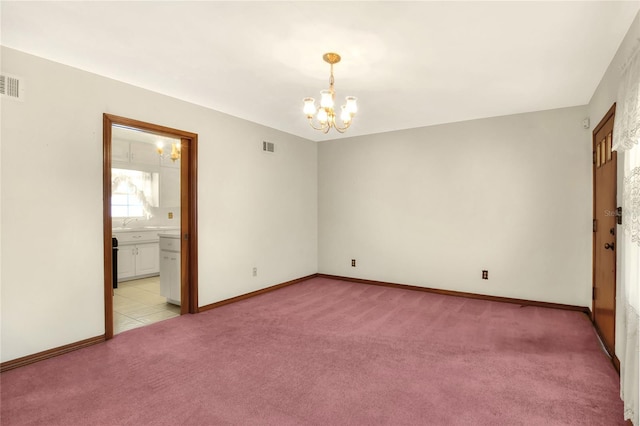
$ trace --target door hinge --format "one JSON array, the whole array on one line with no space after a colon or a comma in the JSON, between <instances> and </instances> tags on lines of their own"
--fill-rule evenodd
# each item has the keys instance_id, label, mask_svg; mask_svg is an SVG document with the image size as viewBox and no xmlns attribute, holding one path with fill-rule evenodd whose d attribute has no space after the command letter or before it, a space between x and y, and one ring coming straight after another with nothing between
<instances>
[{"instance_id":1,"label":"door hinge","mask_svg":"<svg viewBox=\"0 0 640 426\"><path fill-rule=\"evenodd\" d=\"M616 216L617 224L622 225L622 207L617 207L616 212Z\"/></svg>"},{"instance_id":2,"label":"door hinge","mask_svg":"<svg viewBox=\"0 0 640 426\"><path fill-rule=\"evenodd\" d=\"M592 287L592 300L596 300L596 288L594 287Z\"/></svg>"},{"instance_id":3,"label":"door hinge","mask_svg":"<svg viewBox=\"0 0 640 426\"><path fill-rule=\"evenodd\" d=\"M593 219L593 232L596 232L597 230L597 220L595 219Z\"/></svg>"}]
</instances>

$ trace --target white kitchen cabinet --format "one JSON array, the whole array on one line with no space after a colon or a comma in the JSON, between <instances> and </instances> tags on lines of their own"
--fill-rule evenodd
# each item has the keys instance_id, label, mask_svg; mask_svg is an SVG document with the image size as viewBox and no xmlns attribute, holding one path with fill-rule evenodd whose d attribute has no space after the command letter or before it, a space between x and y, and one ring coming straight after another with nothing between
<instances>
[{"instance_id":1,"label":"white kitchen cabinet","mask_svg":"<svg viewBox=\"0 0 640 426\"><path fill-rule=\"evenodd\" d=\"M145 244L140 244L136 245L136 276L155 274L159 273L159 243L147 243Z\"/></svg>"},{"instance_id":2,"label":"white kitchen cabinet","mask_svg":"<svg viewBox=\"0 0 640 426\"><path fill-rule=\"evenodd\" d=\"M123 281L135 276L135 245L129 245L125 246L120 246L117 255L117 267L118 281Z\"/></svg>"},{"instance_id":3,"label":"white kitchen cabinet","mask_svg":"<svg viewBox=\"0 0 640 426\"><path fill-rule=\"evenodd\" d=\"M128 141L120 139L112 139L112 160L116 165L119 163L126 163L160 167L160 156L157 152L155 145L148 143Z\"/></svg>"},{"instance_id":4,"label":"white kitchen cabinet","mask_svg":"<svg viewBox=\"0 0 640 426\"><path fill-rule=\"evenodd\" d=\"M160 287L161 295L167 298L167 302L178 305L181 303L181 266L180 239L179 235L171 234L160 234L160 254L159 258L160 264Z\"/></svg>"},{"instance_id":5,"label":"white kitchen cabinet","mask_svg":"<svg viewBox=\"0 0 640 426\"><path fill-rule=\"evenodd\" d=\"M124 232L113 234L118 240L118 281L124 281L141 277L157 275L160 271L159 264L159 242L157 232L149 231L143 232Z\"/></svg>"},{"instance_id":6,"label":"white kitchen cabinet","mask_svg":"<svg viewBox=\"0 0 640 426\"><path fill-rule=\"evenodd\" d=\"M136 279L145 276L157 275L159 272L159 243L145 243L143 244L128 244L119 246L118 255L118 281L123 281L131 279Z\"/></svg>"}]
</instances>

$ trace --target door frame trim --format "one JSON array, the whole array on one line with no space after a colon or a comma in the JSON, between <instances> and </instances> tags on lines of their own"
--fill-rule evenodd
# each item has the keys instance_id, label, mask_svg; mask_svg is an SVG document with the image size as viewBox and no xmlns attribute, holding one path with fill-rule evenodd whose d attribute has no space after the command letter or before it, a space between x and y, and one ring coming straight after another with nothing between
<instances>
[{"instance_id":1,"label":"door frame trim","mask_svg":"<svg viewBox=\"0 0 640 426\"><path fill-rule=\"evenodd\" d=\"M112 250L111 183L112 152L111 129L114 124L139 130L159 135L180 138L182 142L180 195L181 203L181 314L198 313L198 287L197 182L197 145L198 135L194 133L149 123L115 115L103 113L103 223L105 327L105 339L113 338L113 292L112 281L113 277L112 268L113 261Z\"/></svg>"},{"instance_id":2,"label":"door frame trim","mask_svg":"<svg viewBox=\"0 0 640 426\"><path fill-rule=\"evenodd\" d=\"M592 296L591 307L591 320L603 346L612 358L612 362L619 372L619 362L615 354L616 308L617 278L617 251L616 253L616 260L614 263L615 268L614 279L614 294L613 315L614 319L613 328L613 347L609 348L604 339L596 321L595 300ZM615 101L594 129L592 133L592 152L595 157L596 135L612 117L615 117L616 105ZM596 237L595 232L592 232L592 295L595 293L596 284ZM592 216L595 221L596 218L596 167L595 160L593 160L592 169ZM617 203L617 160L616 163L616 177L613 190L616 195L616 205ZM615 128L613 128L612 139L615 134ZM617 242L617 231L616 233L616 244Z\"/></svg>"}]
</instances>

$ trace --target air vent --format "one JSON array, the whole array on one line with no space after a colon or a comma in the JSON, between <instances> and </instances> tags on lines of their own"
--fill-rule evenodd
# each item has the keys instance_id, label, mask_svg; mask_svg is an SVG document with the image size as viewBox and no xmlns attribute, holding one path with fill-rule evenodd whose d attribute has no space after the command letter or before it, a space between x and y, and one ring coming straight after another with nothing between
<instances>
[{"instance_id":1,"label":"air vent","mask_svg":"<svg viewBox=\"0 0 640 426\"><path fill-rule=\"evenodd\" d=\"M5 74L1 74L0 77L0 96L18 100L23 100L24 96L24 82L18 77Z\"/></svg>"},{"instance_id":2,"label":"air vent","mask_svg":"<svg viewBox=\"0 0 640 426\"><path fill-rule=\"evenodd\" d=\"M263 151L270 152L275 152L275 147L274 143L265 141L263 141Z\"/></svg>"}]
</instances>

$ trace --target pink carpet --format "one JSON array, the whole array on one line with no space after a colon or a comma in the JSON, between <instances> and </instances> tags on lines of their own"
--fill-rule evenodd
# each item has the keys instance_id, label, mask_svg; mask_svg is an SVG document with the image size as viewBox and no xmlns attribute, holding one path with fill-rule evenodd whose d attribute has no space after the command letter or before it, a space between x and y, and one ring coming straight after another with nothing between
<instances>
[{"instance_id":1,"label":"pink carpet","mask_svg":"<svg viewBox=\"0 0 640 426\"><path fill-rule=\"evenodd\" d=\"M619 378L601 350L589 320L580 313L475 300L316 278L302 283L196 315L187 315L124 333L110 341L1 374L1 425L340 425L623 425L623 408L619 396Z\"/></svg>"}]
</instances>

